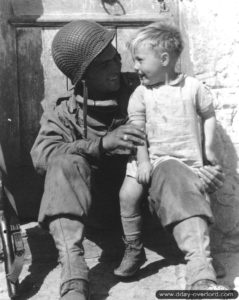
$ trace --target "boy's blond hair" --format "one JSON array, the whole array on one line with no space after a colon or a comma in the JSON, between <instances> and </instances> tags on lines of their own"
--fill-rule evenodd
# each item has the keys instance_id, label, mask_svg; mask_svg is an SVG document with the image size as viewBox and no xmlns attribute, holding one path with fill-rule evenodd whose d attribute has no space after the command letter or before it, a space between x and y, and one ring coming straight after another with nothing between
<instances>
[{"instance_id":1,"label":"boy's blond hair","mask_svg":"<svg viewBox=\"0 0 239 300\"><path fill-rule=\"evenodd\" d=\"M177 57L180 55L183 49L183 41L180 32L175 25L168 21L160 21L151 24L139 30L136 35L129 44L130 51L134 56L135 51L140 44L145 43L149 45L154 49L169 53L169 54L173 54Z\"/></svg>"}]
</instances>

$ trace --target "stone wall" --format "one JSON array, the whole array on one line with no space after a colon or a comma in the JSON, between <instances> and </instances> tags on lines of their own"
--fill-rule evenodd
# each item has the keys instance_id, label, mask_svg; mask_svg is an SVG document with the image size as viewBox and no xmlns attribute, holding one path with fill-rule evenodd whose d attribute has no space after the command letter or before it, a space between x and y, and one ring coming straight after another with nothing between
<instances>
[{"instance_id":1,"label":"stone wall","mask_svg":"<svg viewBox=\"0 0 239 300\"><path fill-rule=\"evenodd\" d=\"M212 204L216 219L216 223L212 231L213 245L216 251L238 251L239 247L239 135L239 2L236 0L220 1L216 0L184 0L179 2L180 25L184 35L186 46L182 60L182 69L190 74L193 74L210 86L213 92L218 123L217 137L218 139L218 152L226 177L225 184L213 199Z\"/></svg>"}]
</instances>

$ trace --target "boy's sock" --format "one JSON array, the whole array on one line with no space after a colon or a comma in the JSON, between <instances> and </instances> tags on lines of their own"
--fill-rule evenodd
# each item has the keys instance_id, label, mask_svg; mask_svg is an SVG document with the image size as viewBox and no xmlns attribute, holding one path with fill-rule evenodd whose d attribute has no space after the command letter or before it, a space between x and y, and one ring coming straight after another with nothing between
<instances>
[{"instance_id":1,"label":"boy's sock","mask_svg":"<svg viewBox=\"0 0 239 300\"><path fill-rule=\"evenodd\" d=\"M122 225L124 234L124 236L128 238L126 239L132 240L141 236L142 228L142 216L140 215L136 215L128 217L121 216Z\"/></svg>"}]
</instances>

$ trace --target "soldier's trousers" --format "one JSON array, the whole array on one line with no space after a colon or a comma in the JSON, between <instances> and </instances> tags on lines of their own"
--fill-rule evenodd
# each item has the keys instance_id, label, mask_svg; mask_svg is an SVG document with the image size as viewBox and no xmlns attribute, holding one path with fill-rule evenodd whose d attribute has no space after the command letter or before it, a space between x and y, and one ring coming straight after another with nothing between
<instances>
[{"instance_id":1,"label":"soldier's trousers","mask_svg":"<svg viewBox=\"0 0 239 300\"><path fill-rule=\"evenodd\" d=\"M84 227L87 222L92 207L96 206L96 211L102 209L99 215L103 214L103 219L108 217L115 221L116 214L120 221L117 195L124 176L124 169L115 167L112 162L107 167L102 165L101 170L94 170L86 159L75 155L65 155L55 158L50 164L46 175L45 186L39 217L39 222L48 221L50 232L54 239L56 246L59 251L59 258L62 266L61 281L61 295L71 289L77 289L77 280L82 279L88 281L88 268L85 262L82 241L84 233ZM209 243L208 222L212 217L209 203L205 198L201 183L197 176L182 164L174 160L170 160L159 165L154 171L149 191L150 199L150 205L154 210L164 226L170 226L178 247L184 252L187 265L186 279L188 286L200 279L217 280L213 269ZM107 200L101 205L101 199Z\"/></svg>"}]
</instances>

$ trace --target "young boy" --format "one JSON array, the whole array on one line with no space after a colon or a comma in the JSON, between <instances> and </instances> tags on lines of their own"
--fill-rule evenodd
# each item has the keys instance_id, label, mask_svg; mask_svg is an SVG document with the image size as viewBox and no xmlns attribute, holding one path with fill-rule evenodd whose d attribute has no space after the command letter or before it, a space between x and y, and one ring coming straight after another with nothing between
<instances>
[{"instance_id":1,"label":"young boy","mask_svg":"<svg viewBox=\"0 0 239 300\"><path fill-rule=\"evenodd\" d=\"M188 166L189 171L200 175L198 171L204 164L217 165L217 159L214 144L216 121L211 97L206 87L196 79L185 74L180 74L175 71L175 66L183 48L182 38L177 28L165 22L158 22L142 28L131 42L130 47L134 62L134 66L139 76L141 83L136 89L129 100L128 111L130 122L146 130L147 138L147 145L137 147L136 159L131 159L127 166L126 176L120 192L121 219L125 237L126 248L124 257L119 267L114 270L114 274L123 277L133 276L145 261L145 254L141 239L142 218L140 212L140 204L145 188L150 181L151 175L157 166L168 160L176 160ZM172 190L176 187L172 186Z\"/></svg>"}]
</instances>

